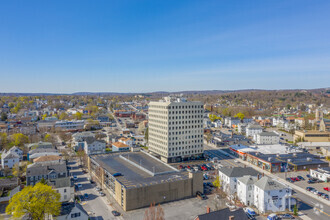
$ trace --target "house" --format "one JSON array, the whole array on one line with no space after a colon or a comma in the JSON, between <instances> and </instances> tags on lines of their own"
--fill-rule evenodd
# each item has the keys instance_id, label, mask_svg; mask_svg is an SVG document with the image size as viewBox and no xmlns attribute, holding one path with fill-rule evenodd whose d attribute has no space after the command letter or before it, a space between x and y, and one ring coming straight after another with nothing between
<instances>
[{"instance_id":1,"label":"house","mask_svg":"<svg viewBox=\"0 0 330 220\"><path fill-rule=\"evenodd\" d=\"M245 134L246 132L246 128L248 125L243 123L239 123L237 127L237 130L239 134Z\"/></svg>"},{"instance_id":2,"label":"house","mask_svg":"<svg viewBox=\"0 0 330 220\"><path fill-rule=\"evenodd\" d=\"M253 122L253 118L245 118L241 121L244 123L248 124L252 122Z\"/></svg>"},{"instance_id":3,"label":"house","mask_svg":"<svg viewBox=\"0 0 330 220\"><path fill-rule=\"evenodd\" d=\"M59 156L61 155L56 149L52 148L38 148L31 150L28 152L27 159L30 161L32 161L37 158L43 156L48 156L52 155Z\"/></svg>"},{"instance_id":4,"label":"house","mask_svg":"<svg viewBox=\"0 0 330 220\"><path fill-rule=\"evenodd\" d=\"M35 163L28 166L26 172L26 185L29 186L29 185L33 186L43 178L43 179L47 180L48 184L55 188L57 192L61 194L60 202L65 202L70 200L74 198L74 189L70 179L69 173L67 169L66 163L63 161L59 162L57 161L55 162L39 163Z\"/></svg>"},{"instance_id":5,"label":"house","mask_svg":"<svg viewBox=\"0 0 330 220\"><path fill-rule=\"evenodd\" d=\"M223 190L229 194L233 194L236 193L237 189L237 178L242 177L246 175L251 175L249 176L257 177L259 173L252 168L250 167L242 168L244 167L235 167L231 168L227 167L221 167L219 170L219 177L222 182L222 184Z\"/></svg>"},{"instance_id":6,"label":"house","mask_svg":"<svg viewBox=\"0 0 330 220\"><path fill-rule=\"evenodd\" d=\"M211 212L209 208L207 208L207 212L208 213L199 215L193 220L248 220L248 218L243 209L242 208L238 209L232 211L228 208L223 209Z\"/></svg>"},{"instance_id":7,"label":"house","mask_svg":"<svg viewBox=\"0 0 330 220\"><path fill-rule=\"evenodd\" d=\"M52 162L58 161L60 162L62 158L61 156L55 155L50 155L46 156L42 156L38 157L33 160L34 163L42 163L49 162L54 161Z\"/></svg>"},{"instance_id":8,"label":"house","mask_svg":"<svg viewBox=\"0 0 330 220\"><path fill-rule=\"evenodd\" d=\"M28 149L31 150L38 148L40 149L53 148L53 147L52 143L48 142L39 142L35 143L27 144Z\"/></svg>"},{"instance_id":9,"label":"house","mask_svg":"<svg viewBox=\"0 0 330 220\"><path fill-rule=\"evenodd\" d=\"M250 124L249 124L246 129L246 136L249 137L254 137L254 135L255 135L262 132L263 130L261 126L260 125Z\"/></svg>"},{"instance_id":10,"label":"house","mask_svg":"<svg viewBox=\"0 0 330 220\"><path fill-rule=\"evenodd\" d=\"M234 126L232 125L239 125L237 124L241 123L241 119L236 117L226 117L225 120L225 126L230 127L230 128Z\"/></svg>"},{"instance_id":11,"label":"house","mask_svg":"<svg viewBox=\"0 0 330 220\"><path fill-rule=\"evenodd\" d=\"M64 131L80 131L84 129L85 121L83 120L77 120L67 121L64 120L60 121L56 121L54 126L55 128L56 129Z\"/></svg>"},{"instance_id":12,"label":"house","mask_svg":"<svg viewBox=\"0 0 330 220\"><path fill-rule=\"evenodd\" d=\"M71 202L67 203L62 203L60 214L57 216L51 217L51 220L55 219L58 220L88 220L89 218L88 214L84 209L79 203Z\"/></svg>"},{"instance_id":13,"label":"house","mask_svg":"<svg viewBox=\"0 0 330 220\"><path fill-rule=\"evenodd\" d=\"M20 161L24 160L23 159L23 150L22 150L16 146L14 146L7 151L12 152L13 152L17 154L20 158Z\"/></svg>"},{"instance_id":14,"label":"house","mask_svg":"<svg viewBox=\"0 0 330 220\"><path fill-rule=\"evenodd\" d=\"M20 156L17 153L9 151L4 151L6 152L2 153L1 158L1 164L3 169L6 168L11 168L9 169L13 168L13 167L17 162L18 164L20 160Z\"/></svg>"},{"instance_id":15,"label":"house","mask_svg":"<svg viewBox=\"0 0 330 220\"><path fill-rule=\"evenodd\" d=\"M115 152L124 151L128 151L130 150L130 146L127 145L121 142L116 142L112 144L112 151Z\"/></svg>"},{"instance_id":16,"label":"house","mask_svg":"<svg viewBox=\"0 0 330 220\"><path fill-rule=\"evenodd\" d=\"M221 120L217 120L219 119L215 120L216 121L212 122L212 126L216 128L218 128L222 127L222 123Z\"/></svg>"},{"instance_id":17,"label":"house","mask_svg":"<svg viewBox=\"0 0 330 220\"><path fill-rule=\"evenodd\" d=\"M254 204L254 186L255 182L259 179L256 177L247 175L239 178L237 178L237 196L240 200L241 202L247 206L250 206Z\"/></svg>"},{"instance_id":18,"label":"house","mask_svg":"<svg viewBox=\"0 0 330 220\"><path fill-rule=\"evenodd\" d=\"M81 150L85 149L85 141L90 140L95 140L95 134L91 132L80 132L72 135L73 141L73 145L75 149L75 151Z\"/></svg>"},{"instance_id":19,"label":"house","mask_svg":"<svg viewBox=\"0 0 330 220\"><path fill-rule=\"evenodd\" d=\"M98 140L88 139L84 142L84 150L87 155L98 154L100 154L105 153L106 143L106 142L102 140Z\"/></svg>"},{"instance_id":20,"label":"house","mask_svg":"<svg viewBox=\"0 0 330 220\"><path fill-rule=\"evenodd\" d=\"M291 209L291 207L295 202L291 200L292 190L288 187L277 181L265 176L258 180L254 185L254 204L258 209L260 213L275 212L282 212L287 209Z\"/></svg>"},{"instance_id":21,"label":"house","mask_svg":"<svg viewBox=\"0 0 330 220\"><path fill-rule=\"evenodd\" d=\"M325 118L321 119L318 123L319 129L321 131L330 131L330 119L323 119Z\"/></svg>"},{"instance_id":22,"label":"house","mask_svg":"<svg viewBox=\"0 0 330 220\"><path fill-rule=\"evenodd\" d=\"M268 145L275 144L279 144L280 139L279 135L273 132L263 132L256 134L254 137L254 141L258 144L262 145L266 144Z\"/></svg>"},{"instance_id":23,"label":"house","mask_svg":"<svg viewBox=\"0 0 330 220\"><path fill-rule=\"evenodd\" d=\"M134 142L131 138L127 138L123 137L118 140L118 141L127 145L130 147L133 147L134 143Z\"/></svg>"}]
</instances>

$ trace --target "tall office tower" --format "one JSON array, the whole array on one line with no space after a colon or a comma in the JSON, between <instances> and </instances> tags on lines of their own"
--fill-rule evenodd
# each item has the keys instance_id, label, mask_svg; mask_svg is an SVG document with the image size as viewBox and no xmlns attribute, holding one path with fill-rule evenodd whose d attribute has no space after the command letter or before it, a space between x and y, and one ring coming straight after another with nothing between
<instances>
[{"instance_id":1,"label":"tall office tower","mask_svg":"<svg viewBox=\"0 0 330 220\"><path fill-rule=\"evenodd\" d=\"M154 153L160 156L162 160L168 163L173 162L178 162L187 159L199 157L203 155L203 113L204 111L202 102L192 101L187 101L186 99L179 97L167 97L157 102L150 102L149 107L149 150Z\"/></svg>"}]
</instances>

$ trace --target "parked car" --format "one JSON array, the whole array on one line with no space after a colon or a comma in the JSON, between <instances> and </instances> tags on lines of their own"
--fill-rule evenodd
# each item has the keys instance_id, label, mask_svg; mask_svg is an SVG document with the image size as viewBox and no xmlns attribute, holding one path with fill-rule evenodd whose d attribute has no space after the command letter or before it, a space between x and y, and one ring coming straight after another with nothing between
<instances>
[{"instance_id":1,"label":"parked car","mask_svg":"<svg viewBox=\"0 0 330 220\"><path fill-rule=\"evenodd\" d=\"M101 188L99 187L95 187L96 192L97 191L101 191Z\"/></svg>"},{"instance_id":2,"label":"parked car","mask_svg":"<svg viewBox=\"0 0 330 220\"><path fill-rule=\"evenodd\" d=\"M290 178L286 178L287 181L293 183L294 181Z\"/></svg>"},{"instance_id":3,"label":"parked car","mask_svg":"<svg viewBox=\"0 0 330 220\"><path fill-rule=\"evenodd\" d=\"M242 209L247 213L252 216L256 216L256 213L251 207L247 207Z\"/></svg>"},{"instance_id":4,"label":"parked car","mask_svg":"<svg viewBox=\"0 0 330 220\"><path fill-rule=\"evenodd\" d=\"M310 178L307 182L310 184L316 183L317 182L311 179Z\"/></svg>"},{"instance_id":5,"label":"parked car","mask_svg":"<svg viewBox=\"0 0 330 220\"><path fill-rule=\"evenodd\" d=\"M282 219L294 219L294 217L290 214L285 214L278 216Z\"/></svg>"},{"instance_id":6,"label":"parked car","mask_svg":"<svg viewBox=\"0 0 330 220\"><path fill-rule=\"evenodd\" d=\"M323 198L327 200L329 200L329 195L327 194L323 194L322 197Z\"/></svg>"},{"instance_id":7,"label":"parked car","mask_svg":"<svg viewBox=\"0 0 330 220\"><path fill-rule=\"evenodd\" d=\"M86 192L84 195L85 200L86 199L88 199L88 194Z\"/></svg>"},{"instance_id":8,"label":"parked car","mask_svg":"<svg viewBox=\"0 0 330 220\"><path fill-rule=\"evenodd\" d=\"M310 179L311 178L313 178L308 174L305 176Z\"/></svg>"},{"instance_id":9,"label":"parked car","mask_svg":"<svg viewBox=\"0 0 330 220\"><path fill-rule=\"evenodd\" d=\"M114 173L113 176L114 177L122 176L122 174L120 173Z\"/></svg>"},{"instance_id":10,"label":"parked car","mask_svg":"<svg viewBox=\"0 0 330 220\"><path fill-rule=\"evenodd\" d=\"M317 193L318 196L321 196L325 193L320 192Z\"/></svg>"},{"instance_id":11,"label":"parked car","mask_svg":"<svg viewBox=\"0 0 330 220\"><path fill-rule=\"evenodd\" d=\"M73 177L74 181L77 181L78 179L78 178L75 174Z\"/></svg>"},{"instance_id":12,"label":"parked car","mask_svg":"<svg viewBox=\"0 0 330 220\"><path fill-rule=\"evenodd\" d=\"M324 187L323 189L327 191L330 191L330 188L328 187Z\"/></svg>"},{"instance_id":13,"label":"parked car","mask_svg":"<svg viewBox=\"0 0 330 220\"><path fill-rule=\"evenodd\" d=\"M294 183L296 180L296 179L292 177L290 178Z\"/></svg>"},{"instance_id":14,"label":"parked car","mask_svg":"<svg viewBox=\"0 0 330 220\"><path fill-rule=\"evenodd\" d=\"M268 215L267 220L278 220L279 218L275 213L271 213L273 214Z\"/></svg>"},{"instance_id":15,"label":"parked car","mask_svg":"<svg viewBox=\"0 0 330 220\"><path fill-rule=\"evenodd\" d=\"M297 176L297 178L299 178L301 180L306 180L301 176Z\"/></svg>"},{"instance_id":16,"label":"parked car","mask_svg":"<svg viewBox=\"0 0 330 220\"><path fill-rule=\"evenodd\" d=\"M312 189L316 190L312 187L306 187L306 190L309 191L314 190Z\"/></svg>"},{"instance_id":17,"label":"parked car","mask_svg":"<svg viewBox=\"0 0 330 220\"><path fill-rule=\"evenodd\" d=\"M318 195L318 191L316 190L312 192L316 195Z\"/></svg>"},{"instance_id":18,"label":"parked car","mask_svg":"<svg viewBox=\"0 0 330 220\"><path fill-rule=\"evenodd\" d=\"M115 216L120 216L120 213L114 210L113 209L112 214Z\"/></svg>"},{"instance_id":19,"label":"parked car","mask_svg":"<svg viewBox=\"0 0 330 220\"><path fill-rule=\"evenodd\" d=\"M78 188L82 188L82 184L80 183L78 183L77 186Z\"/></svg>"},{"instance_id":20,"label":"parked car","mask_svg":"<svg viewBox=\"0 0 330 220\"><path fill-rule=\"evenodd\" d=\"M101 190L99 193L99 195L103 197L104 195L105 197L105 192L104 194Z\"/></svg>"}]
</instances>

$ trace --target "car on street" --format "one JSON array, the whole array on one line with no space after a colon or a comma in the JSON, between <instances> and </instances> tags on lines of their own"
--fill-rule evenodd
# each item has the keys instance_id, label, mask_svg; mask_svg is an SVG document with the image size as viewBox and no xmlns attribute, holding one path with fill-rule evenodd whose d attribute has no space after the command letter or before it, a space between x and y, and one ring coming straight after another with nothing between
<instances>
[{"instance_id":1,"label":"car on street","mask_svg":"<svg viewBox=\"0 0 330 220\"><path fill-rule=\"evenodd\" d=\"M88 199L88 194L86 192L84 195L84 199Z\"/></svg>"},{"instance_id":2,"label":"car on street","mask_svg":"<svg viewBox=\"0 0 330 220\"><path fill-rule=\"evenodd\" d=\"M308 191L315 190L313 187L306 187L307 192Z\"/></svg>"},{"instance_id":3,"label":"car on street","mask_svg":"<svg viewBox=\"0 0 330 220\"><path fill-rule=\"evenodd\" d=\"M296 179L292 177L290 178L294 183L296 180Z\"/></svg>"},{"instance_id":4,"label":"car on street","mask_svg":"<svg viewBox=\"0 0 330 220\"><path fill-rule=\"evenodd\" d=\"M244 211L253 217L256 216L256 212L250 207L245 207L247 208L243 208Z\"/></svg>"},{"instance_id":5,"label":"car on street","mask_svg":"<svg viewBox=\"0 0 330 220\"><path fill-rule=\"evenodd\" d=\"M293 183L294 181L290 178L286 178L287 181Z\"/></svg>"},{"instance_id":6,"label":"car on street","mask_svg":"<svg viewBox=\"0 0 330 220\"><path fill-rule=\"evenodd\" d=\"M317 193L318 196L321 196L325 193L320 192Z\"/></svg>"},{"instance_id":7,"label":"car on street","mask_svg":"<svg viewBox=\"0 0 330 220\"><path fill-rule=\"evenodd\" d=\"M327 194L323 194L321 197L327 200L329 200L329 195Z\"/></svg>"},{"instance_id":8,"label":"car on street","mask_svg":"<svg viewBox=\"0 0 330 220\"><path fill-rule=\"evenodd\" d=\"M78 183L77 186L78 188L82 188L82 184L80 183Z\"/></svg>"},{"instance_id":9,"label":"car on street","mask_svg":"<svg viewBox=\"0 0 330 220\"><path fill-rule=\"evenodd\" d=\"M294 219L294 217L290 214L285 214L278 216L282 219Z\"/></svg>"},{"instance_id":10,"label":"car on street","mask_svg":"<svg viewBox=\"0 0 330 220\"><path fill-rule=\"evenodd\" d=\"M104 193L100 191L99 194L99 195L103 197L104 195L105 197L105 193Z\"/></svg>"},{"instance_id":11,"label":"car on street","mask_svg":"<svg viewBox=\"0 0 330 220\"><path fill-rule=\"evenodd\" d=\"M115 216L120 216L120 213L117 211L113 210L111 213Z\"/></svg>"},{"instance_id":12,"label":"car on street","mask_svg":"<svg viewBox=\"0 0 330 220\"><path fill-rule=\"evenodd\" d=\"M101 190L100 187L95 187L96 192L97 191L100 191Z\"/></svg>"},{"instance_id":13,"label":"car on street","mask_svg":"<svg viewBox=\"0 0 330 220\"><path fill-rule=\"evenodd\" d=\"M73 177L74 181L77 181L78 179L78 178L75 174Z\"/></svg>"},{"instance_id":14,"label":"car on street","mask_svg":"<svg viewBox=\"0 0 330 220\"><path fill-rule=\"evenodd\" d=\"M324 187L323 189L327 191L330 191L330 188L328 187Z\"/></svg>"},{"instance_id":15,"label":"car on street","mask_svg":"<svg viewBox=\"0 0 330 220\"><path fill-rule=\"evenodd\" d=\"M310 178L307 182L310 184L316 183L317 182L311 179Z\"/></svg>"},{"instance_id":16,"label":"car on street","mask_svg":"<svg viewBox=\"0 0 330 220\"><path fill-rule=\"evenodd\" d=\"M311 178L313 178L308 174L305 176L310 179Z\"/></svg>"},{"instance_id":17,"label":"car on street","mask_svg":"<svg viewBox=\"0 0 330 220\"><path fill-rule=\"evenodd\" d=\"M318 195L318 191L316 190L312 192L316 195Z\"/></svg>"},{"instance_id":18,"label":"car on street","mask_svg":"<svg viewBox=\"0 0 330 220\"><path fill-rule=\"evenodd\" d=\"M297 176L297 178L299 178L301 180L306 180L301 176Z\"/></svg>"}]
</instances>

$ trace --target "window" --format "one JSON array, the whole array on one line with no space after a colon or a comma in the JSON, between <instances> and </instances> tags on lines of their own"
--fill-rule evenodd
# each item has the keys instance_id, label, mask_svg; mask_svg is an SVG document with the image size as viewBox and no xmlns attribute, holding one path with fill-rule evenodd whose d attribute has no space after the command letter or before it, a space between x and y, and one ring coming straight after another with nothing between
<instances>
[{"instance_id":1,"label":"window","mask_svg":"<svg viewBox=\"0 0 330 220\"><path fill-rule=\"evenodd\" d=\"M71 214L71 218L75 218L80 217L80 211L79 213L75 213Z\"/></svg>"}]
</instances>

